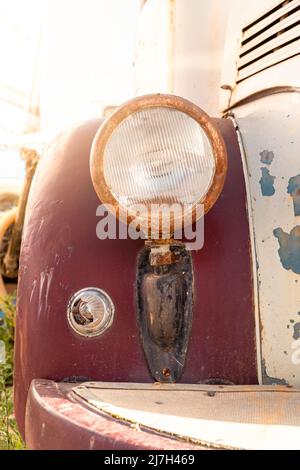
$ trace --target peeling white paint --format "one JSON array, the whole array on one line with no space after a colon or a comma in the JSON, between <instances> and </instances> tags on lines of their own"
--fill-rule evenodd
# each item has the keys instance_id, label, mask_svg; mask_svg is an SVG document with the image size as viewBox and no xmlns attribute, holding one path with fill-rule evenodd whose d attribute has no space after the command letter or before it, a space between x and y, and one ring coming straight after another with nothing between
<instances>
[{"instance_id":1,"label":"peeling white paint","mask_svg":"<svg viewBox=\"0 0 300 470\"><path fill-rule=\"evenodd\" d=\"M300 367L292 360L293 350L293 328L288 328L289 320L295 317L300 310L300 275L284 266L278 252L280 247L273 230L280 228L285 234L290 234L295 227L300 226L300 217L295 216L292 198L288 192L288 184L291 177L300 173L300 94L295 92L269 96L235 109L234 113L243 141L247 170L247 188L251 202L249 208L251 224L253 223L258 282L258 299L259 317L262 329L261 336L262 359L268 376L279 380L283 379L291 385L300 387ZM274 159L267 166L275 177L274 184L275 193L271 196L263 196L260 185L262 163L260 154L263 150L273 151ZM265 376L265 382L269 379Z\"/></svg>"}]
</instances>

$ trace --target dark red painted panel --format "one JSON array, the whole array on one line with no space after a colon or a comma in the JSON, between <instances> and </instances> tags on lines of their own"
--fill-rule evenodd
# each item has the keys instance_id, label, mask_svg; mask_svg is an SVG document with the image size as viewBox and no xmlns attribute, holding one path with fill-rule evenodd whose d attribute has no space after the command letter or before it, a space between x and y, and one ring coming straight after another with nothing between
<instances>
[{"instance_id":1,"label":"dark red painted panel","mask_svg":"<svg viewBox=\"0 0 300 470\"><path fill-rule=\"evenodd\" d=\"M96 236L96 209L99 202L92 186L89 170L89 154L92 141L100 123L98 119L80 125L56 141L42 160L32 188L28 205L22 248L19 286L15 362L15 410L20 429L24 431L24 414L26 399L30 383L33 378L46 378L60 381L71 376L83 376L93 380L143 382L152 381L140 345L135 312L135 277L137 253L142 246L142 241L120 240L98 240ZM214 378L222 378L238 384L257 383L256 364L254 314L252 302L251 269L249 250L249 230L246 209L244 180L240 155L234 129L230 120L216 120L222 131L229 151L229 172L222 195L205 220L205 247L193 255L195 278L195 301L192 334L182 382L200 382ZM117 307L113 326L101 337L86 339L75 334L68 326L66 309L69 298L75 291L90 286L99 287L108 292Z\"/></svg>"}]
</instances>

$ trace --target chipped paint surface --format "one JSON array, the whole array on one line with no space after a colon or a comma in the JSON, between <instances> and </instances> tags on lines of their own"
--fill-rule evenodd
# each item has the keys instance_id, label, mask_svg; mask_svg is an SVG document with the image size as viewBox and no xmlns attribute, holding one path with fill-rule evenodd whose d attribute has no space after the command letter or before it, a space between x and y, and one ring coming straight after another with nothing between
<instances>
[{"instance_id":1,"label":"chipped paint surface","mask_svg":"<svg viewBox=\"0 0 300 470\"><path fill-rule=\"evenodd\" d=\"M261 370L263 383L286 383L300 387L300 362L295 360L300 344L296 347L295 343L300 340L300 319L297 314L300 309L300 222L299 213L300 163L299 153L300 145L300 93L292 92L265 97L235 109L234 114L242 139L245 154L248 179L247 183L251 205L248 209L253 227L254 244L252 254L256 259L259 319L261 335L260 342L262 358ZM273 178L274 193L270 197L266 197L266 192L272 193L269 176ZM294 323L289 322L294 317ZM289 115L285 113L289 108Z\"/></svg>"},{"instance_id":2,"label":"chipped paint surface","mask_svg":"<svg viewBox=\"0 0 300 470\"><path fill-rule=\"evenodd\" d=\"M298 339L300 338L300 322L299 322L293 325L294 332L293 333L293 338L297 340Z\"/></svg>"},{"instance_id":3,"label":"chipped paint surface","mask_svg":"<svg viewBox=\"0 0 300 470\"><path fill-rule=\"evenodd\" d=\"M270 172L268 168L262 167L261 170L261 177L259 183L260 181L261 191L263 196L273 196L275 193L274 182L276 177L271 175L270 176Z\"/></svg>"},{"instance_id":4,"label":"chipped paint surface","mask_svg":"<svg viewBox=\"0 0 300 470\"><path fill-rule=\"evenodd\" d=\"M295 216L300 216L300 175L296 175L296 176L290 178L288 185L287 192L291 195L293 199L294 211Z\"/></svg>"},{"instance_id":5,"label":"chipped paint surface","mask_svg":"<svg viewBox=\"0 0 300 470\"><path fill-rule=\"evenodd\" d=\"M269 375L268 375L266 367L265 361L263 358L262 363L262 375L263 383L266 385L287 385L287 383L285 379L280 378L272 377Z\"/></svg>"},{"instance_id":6,"label":"chipped paint surface","mask_svg":"<svg viewBox=\"0 0 300 470\"><path fill-rule=\"evenodd\" d=\"M278 240L280 247L278 251L279 256L283 267L288 270L291 270L297 274L300 274L300 226L295 226L289 234L284 232L282 228L276 228L273 232L274 235Z\"/></svg>"},{"instance_id":7,"label":"chipped paint surface","mask_svg":"<svg viewBox=\"0 0 300 470\"><path fill-rule=\"evenodd\" d=\"M260 159L262 163L269 165L271 164L274 158L274 153L272 151L266 150L262 150L264 151L260 152Z\"/></svg>"}]
</instances>

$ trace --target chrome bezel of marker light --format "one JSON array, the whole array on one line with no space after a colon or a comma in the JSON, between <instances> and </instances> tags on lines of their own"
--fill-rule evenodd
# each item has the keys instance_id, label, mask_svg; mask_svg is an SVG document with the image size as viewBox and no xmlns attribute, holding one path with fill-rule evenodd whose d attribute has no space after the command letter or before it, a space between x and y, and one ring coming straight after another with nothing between
<instances>
[{"instance_id":1,"label":"chrome bezel of marker light","mask_svg":"<svg viewBox=\"0 0 300 470\"><path fill-rule=\"evenodd\" d=\"M73 331L80 335L87 337L92 337L100 335L107 331L113 321L115 308L112 300L106 292L98 288L92 287L88 287L78 291L70 298L67 309L67 316L68 322ZM92 316L93 320L84 324L79 323L76 319L76 315L84 319L80 313L80 302L83 307L88 309L88 315Z\"/></svg>"}]
</instances>

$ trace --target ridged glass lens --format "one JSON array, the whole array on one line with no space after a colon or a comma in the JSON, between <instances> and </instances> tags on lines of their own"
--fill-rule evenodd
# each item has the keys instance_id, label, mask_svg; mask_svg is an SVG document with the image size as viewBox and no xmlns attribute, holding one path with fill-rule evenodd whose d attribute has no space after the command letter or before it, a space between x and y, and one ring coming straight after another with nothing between
<instances>
[{"instance_id":1,"label":"ridged glass lens","mask_svg":"<svg viewBox=\"0 0 300 470\"><path fill-rule=\"evenodd\" d=\"M215 163L212 146L206 134L199 124L188 115L178 110L164 107L155 107L142 110L130 115L115 129L107 143L104 155L104 177L111 192L121 206L126 207L135 204L143 204L148 206L152 204L184 204L186 209L195 205L207 192L211 184L215 169Z\"/></svg>"}]
</instances>

